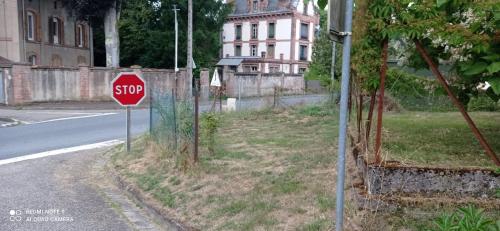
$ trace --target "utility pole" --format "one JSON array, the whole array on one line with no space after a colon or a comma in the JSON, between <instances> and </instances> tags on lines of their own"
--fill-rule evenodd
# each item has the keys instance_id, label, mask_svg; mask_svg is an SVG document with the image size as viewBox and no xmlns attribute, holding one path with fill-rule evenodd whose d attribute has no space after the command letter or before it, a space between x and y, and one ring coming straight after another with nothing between
<instances>
[{"instance_id":1,"label":"utility pole","mask_svg":"<svg viewBox=\"0 0 500 231\"><path fill-rule=\"evenodd\" d=\"M344 196L345 172L345 160L347 137L347 123L348 105L349 89L350 67L350 56L351 48L352 26L353 0L346 0L345 28L341 33L344 37L342 65L341 90L339 125L338 165L337 170L338 175L336 193L337 194L336 201L336 231L342 231L343 229Z\"/></svg>"},{"instance_id":2,"label":"utility pole","mask_svg":"<svg viewBox=\"0 0 500 231\"><path fill-rule=\"evenodd\" d=\"M177 13L180 9L177 8L175 4L173 9L175 17L175 72L178 72L179 68L178 70L178 26Z\"/></svg>"},{"instance_id":3,"label":"utility pole","mask_svg":"<svg viewBox=\"0 0 500 231\"><path fill-rule=\"evenodd\" d=\"M187 78L191 80L193 80L193 2L192 0L188 0L188 30L187 37L188 35L187 42ZM191 92L188 93L191 94Z\"/></svg>"}]
</instances>

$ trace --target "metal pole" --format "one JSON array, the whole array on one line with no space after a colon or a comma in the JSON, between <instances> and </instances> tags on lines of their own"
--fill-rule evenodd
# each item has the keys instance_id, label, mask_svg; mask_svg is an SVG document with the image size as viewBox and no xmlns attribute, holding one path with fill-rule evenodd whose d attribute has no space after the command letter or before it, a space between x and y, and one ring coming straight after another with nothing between
<instances>
[{"instance_id":1,"label":"metal pole","mask_svg":"<svg viewBox=\"0 0 500 231\"><path fill-rule=\"evenodd\" d=\"M188 0L188 21L187 42L187 78L189 81L193 81L193 0ZM192 94L192 88L189 92L189 94Z\"/></svg>"},{"instance_id":2,"label":"metal pole","mask_svg":"<svg viewBox=\"0 0 500 231\"><path fill-rule=\"evenodd\" d=\"M437 66L432 60L426 50L422 46L422 45L419 41L415 40L415 43L417 50L427 63L432 71L436 76L440 83L442 84L452 101L459 110L466 121L468 125L479 142L487 154L492 160L496 166L500 166L500 159L496 155L492 149L471 118L463 106L453 93L450 88L446 80L442 75Z\"/></svg>"},{"instance_id":3,"label":"metal pole","mask_svg":"<svg viewBox=\"0 0 500 231\"><path fill-rule=\"evenodd\" d=\"M127 106L126 109L126 143L127 141L126 148L127 152L130 152L131 146L131 134L130 130L131 124L131 110L130 106Z\"/></svg>"},{"instance_id":4,"label":"metal pole","mask_svg":"<svg viewBox=\"0 0 500 231\"><path fill-rule=\"evenodd\" d=\"M177 129L176 106L176 92L174 88L172 88L172 109L173 113L174 129L174 148L176 151L177 154L177 144L178 140L177 133Z\"/></svg>"},{"instance_id":5,"label":"metal pole","mask_svg":"<svg viewBox=\"0 0 500 231\"><path fill-rule=\"evenodd\" d=\"M175 72L178 72L178 26L177 13L179 10L174 3L174 7L173 12L174 10L175 24L174 22L175 26Z\"/></svg>"},{"instance_id":6,"label":"metal pole","mask_svg":"<svg viewBox=\"0 0 500 231\"><path fill-rule=\"evenodd\" d=\"M242 109L241 108L241 76L238 76L238 110Z\"/></svg>"},{"instance_id":7,"label":"metal pole","mask_svg":"<svg viewBox=\"0 0 500 231\"><path fill-rule=\"evenodd\" d=\"M194 127L195 125L194 132L195 139L194 142L194 161L195 163L198 162L199 156L198 158L198 153L199 133L199 88L198 90L199 83L199 79L197 79L197 81L195 83L195 103L194 108L195 112L195 116Z\"/></svg>"},{"instance_id":8,"label":"metal pole","mask_svg":"<svg viewBox=\"0 0 500 231\"><path fill-rule=\"evenodd\" d=\"M150 88L149 93L149 130L151 136L153 133L153 101L153 95L152 88Z\"/></svg>"},{"instance_id":9,"label":"metal pole","mask_svg":"<svg viewBox=\"0 0 500 231\"><path fill-rule=\"evenodd\" d=\"M335 225L337 231L342 231L343 229L344 196L345 168L345 158L347 135L347 121L348 105L349 89L350 67L351 38L352 22L353 0L347 0L346 4L345 27L345 33L343 49L342 71L341 86L340 114L339 123L339 134L338 157L338 168L337 166L338 175L336 193L336 221Z\"/></svg>"},{"instance_id":10,"label":"metal pole","mask_svg":"<svg viewBox=\"0 0 500 231\"><path fill-rule=\"evenodd\" d=\"M331 72L331 81L332 101L336 102L334 101L337 99L335 99L336 97L334 89L335 83L335 74L336 56L336 47L337 43L336 41L332 41L332 55Z\"/></svg>"}]
</instances>

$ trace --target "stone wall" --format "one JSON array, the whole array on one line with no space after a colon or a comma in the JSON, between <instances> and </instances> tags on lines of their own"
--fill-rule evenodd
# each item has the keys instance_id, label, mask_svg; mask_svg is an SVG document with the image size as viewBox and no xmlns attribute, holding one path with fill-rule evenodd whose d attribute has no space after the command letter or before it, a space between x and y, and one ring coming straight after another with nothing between
<instances>
[{"instance_id":1,"label":"stone wall","mask_svg":"<svg viewBox=\"0 0 500 231\"><path fill-rule=\"evenodd\" d=\"M226 87L226 95L229 97L238 97L239 93L239 89L241 89L241 97L250 97L269 96L274 95L276 89L280 89L282 94L288 95L299 94L304 94L305 84L303 75L298 75L279 73L273 74L251 73L235 73L231 71L225 71L223 75L223 81ZM204 83L208 85L210 83L202 78L202 95L204 88Z\"/></svg>"},{"instance_id":2,"label":"stone wall","mask_svg":"<svg viewBox=\"0 0 500 231\"><path fill-rule=\"evenodd\" d=\"M382 166L371 164L367 164L361 156L357 157L357 165L364 178L364 184L369 194L376 195L387 195L391 194L398 195L426 195L424 196L438 195L454 197L462 197L467 196L472 197L491 198L495 197L496 190L500 189L500 174L484 169L458 169L432 168L397 166L386 165Z\"/></svg>"},{"instance_id":3,"label":"stone wall","mask_svg":"<svg viewBox=\"0 0 500 231\"><path fill-rule=\"evenodd\" d=\"M7 83L7 91L8 99L7 104L12 105L39 102L64 101L111 101L111 82L116 77L119 72L136 72L142 75L146 83L148 95L150 88L161 89L168 89L177 88L178 97L182 98L191 96L191 79L186 79L186 70L182 69L176 74L173 70L159 69L125 68L114 69L110 68L90 68L87 66L81 66L78 68L64 68L34 67L16 64L9 68L10 72Z\"/></svg>"}]
</instances>

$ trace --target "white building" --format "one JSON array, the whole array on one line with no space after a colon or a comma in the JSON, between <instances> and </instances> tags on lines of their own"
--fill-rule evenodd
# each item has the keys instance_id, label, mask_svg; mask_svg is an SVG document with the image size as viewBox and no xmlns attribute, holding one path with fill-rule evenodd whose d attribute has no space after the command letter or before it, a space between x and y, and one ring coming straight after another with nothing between
<instances>
[{"instance_id":1,"label":"white building","mask_svg":"<svg viewBox=\"0 0 500 231\"><path fill-rule=\"evenodd\" d=\"M319 23L319 16L314 8L312 0L305 4L303 0L228 0L227 4L232 4L234 11L228 16L222 32L223 44L222 54L224 58L219 62L218 66L228 66L232 69L239 72L258 72L269 73L280 72L298 74L306 71L312 56L312 48L315 36L315 31Z\"/></svg>"}]
</instances>

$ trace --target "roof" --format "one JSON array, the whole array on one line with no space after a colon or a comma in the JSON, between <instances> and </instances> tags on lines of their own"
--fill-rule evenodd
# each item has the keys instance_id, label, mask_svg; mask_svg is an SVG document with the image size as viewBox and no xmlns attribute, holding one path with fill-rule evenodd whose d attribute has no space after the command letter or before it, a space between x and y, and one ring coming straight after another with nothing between
<instances>
[{"instance_id":1,"label":"roof","mask_svg":"<svg viewBox=\"0 0 500 231\"><path fill-rule=\"evenodd\" d=\"M12 61L1 56L0 57L0 66L11 66L11 65L16 63Z\"/></svg>"},{"instance_id":2,"label":"roof","mask_svg":"<svg viewBox=\"0 0 500 231\"><path fill-rule=\"evenodd\" d=\"M261 13L266 12L273 12L277 11L290 10L296 6L298 2L298 0L268 0L268 4L264 7L260 7L261 9L257 12ZM249 7L249 2L246 0L233 0L228 2L234 5L234 11L231 13L235 15L248 14L254 13L256 12L251 12L249 11L251 7L250 5Z\"/></svg>"},{"instance_id":3,"label":"roof","mask_svg":"<svg viewBox=\"0 0 500 231\"><path fill-rule=\"evenodd\" d=\"M239 66L242 62L245 59L241 58L223 58L215 65L220 66Z\"/></svg>"}]
</instances>

